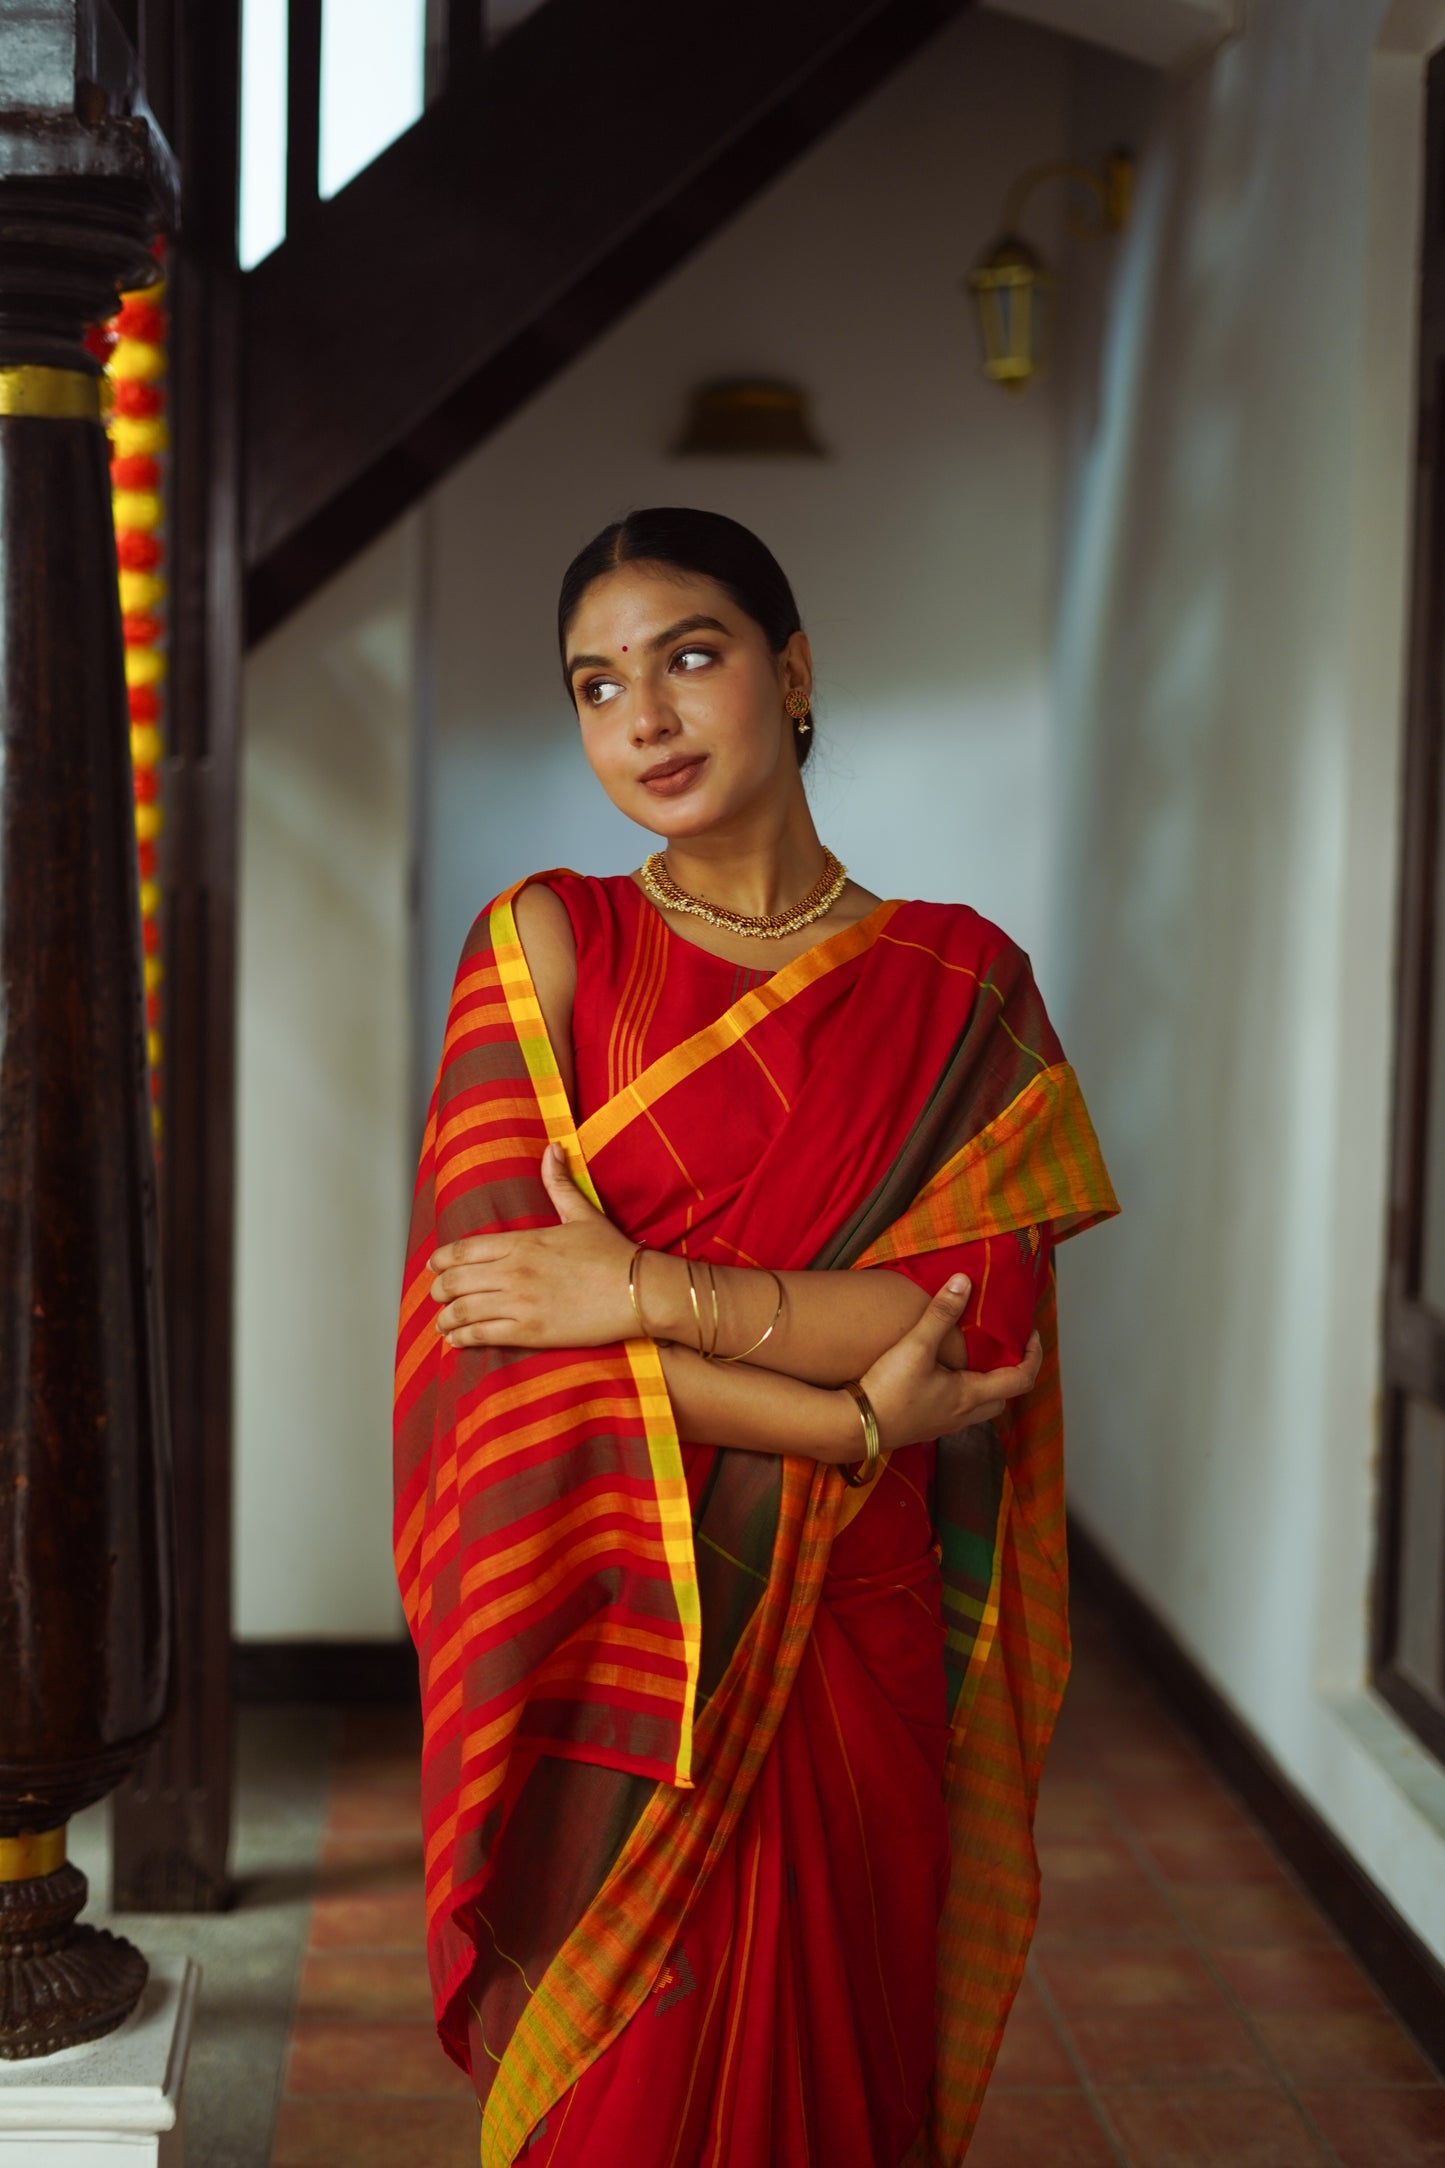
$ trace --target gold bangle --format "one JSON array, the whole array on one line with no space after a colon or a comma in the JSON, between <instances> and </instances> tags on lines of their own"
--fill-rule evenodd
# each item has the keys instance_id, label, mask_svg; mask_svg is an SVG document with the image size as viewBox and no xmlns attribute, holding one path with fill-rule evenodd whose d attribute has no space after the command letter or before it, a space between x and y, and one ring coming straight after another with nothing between
<instances>
[{"instance_id":1,"label":"gold bangle","mask_svg":"<svg viewBox=\"0 0 1445 2168\"><path fill-rule=\"evenodd\" d=\"M857 1406L863 1428L865 1443L865 1456L857 1471L844 1464L840 1469L844 1482L851 1487L865 1487L875 1479L880 1467L881 1440L876 1415L860 1381L844 1381L844 1388L853 1398Z\"/></svg>"},{"instance_id":2,"label":"gold bangle","mask_svg":"<svg viewBox=\"0 0 1445 2168\"><path fill-rule=\"evenodd\" d=\"M700 1308L692 1260L688 1257L684 1257L689 1283L689 1296L697 1338L697 1351L700 1357L706 1359L703 1343L703 1334Z\"/></svg>"},{"instance_id":3,"label":"gold bangle","mask_svg":"<svg viewBox=\"0 0 1445 2168\"><path fill-rule=\"evenodd\" d=\"M716 1358L719 1333L719 1302L715 1272L710 1260L701 1260L708 1277L711 1299L712 1331L706 1359L711 1360Z\"/></svg>"},{"instance_id":4,"label":"gold bangle","mask_svg":"<svg viewBox=\"0 0 1445 2168\"><path fill-rule=\"evenodd\" d=\"M768 1271L777 1291L777 1300L773 1317L763 1334L747 1348L735 1355L718 1357L719 1362L736 1363L744 1360L762 1346L772 1334L781 1316L784 1303L784 1287L779 1275L770 1268L760 1268Z\"/></svg>"},{"instance_id":5,"label":"gold bangle","mask_svg":"<svg viewBox=\"0 0 1445 2168\"><path fill-rule=\"evenodd\" d=\"M646 1251L646 1243L639 1243L634 1250L629 1263L628 1280L628 1292L641 1337L650 1338L641 1313L639 1295L640 1262Z\"/></svg>"}]
</instances>

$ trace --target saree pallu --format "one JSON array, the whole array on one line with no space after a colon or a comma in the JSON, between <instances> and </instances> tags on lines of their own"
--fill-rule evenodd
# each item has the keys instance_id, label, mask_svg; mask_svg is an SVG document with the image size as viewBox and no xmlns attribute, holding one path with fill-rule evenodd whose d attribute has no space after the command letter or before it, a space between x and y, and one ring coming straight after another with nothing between
<instances>
[{"instance_id":1,"label":"saree pallu","mask_svg":"<svg viewBox=\"0 0 1445 2168\"><path fill-rule=\"evenodd\" d=\"M893 902L826 939L644 1068L575 1127L517 938L510 891L479 919L462 957L419 1175L398 1351L396 1562L422 1674L429 1948L441 2039L478 2084L484 2164L566 2145L565 2115L637 2053L633 2022L702 2003L692 1946L749 1857L766 1873L768 1790L800 1793L782 1718L843 1676L818 1656L848 1600L845 1550L868 1530L864 1514L840 1536L825 1618L818 1617L840 1519L859 1504L833 1469L805 1461L682 1447L651 1343L585 1351L447 1350L434 1334L426 1260L438 1240L552 1220L536 1167L549 1137L562 1147L575 1178L636 1241L780 1269L889 1265L925 1278L968 1244L1062 1239L1115 1209L1086 1114L1019 951L972 911ZM915 1551L918 1601L935 1609L945 1677L932 1748L942 1772L942 1822L929 1834L926 1781L913 1786L936 1856L937 2046L926 2055L927 2113L910 2159L960 2160L1027 1949L1038 1888L1030 1828L1040 1766L1068 1667L1061 1449L1051 1300L1040 1311L1047 1358L1035 1391L1003 1420L940 1444L927 1507L938 1551ZM730 1977L731 2083L757 2071L746 1984L713 1953ZM683 2139L642 2125L626 2157L690 2167ZM926 1453L911 1447L864 1508L876 1515ZM892 2144L902 2125L874 2101L858 2145ZM816 2139L782 2130L764 2159L817 2159ZM837 1816L837 1770L820 1780L831 1831Z\"/></svg>"}]
</instances>

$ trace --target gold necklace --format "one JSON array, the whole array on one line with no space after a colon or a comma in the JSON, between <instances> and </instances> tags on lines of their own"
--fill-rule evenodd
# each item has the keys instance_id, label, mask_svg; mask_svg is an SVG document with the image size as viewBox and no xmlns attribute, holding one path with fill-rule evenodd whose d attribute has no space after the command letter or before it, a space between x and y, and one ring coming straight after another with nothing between
<instances>
[{"instance_id":1,"label":"gold necklace","mask_svg":"<svg viewBox=\"0 0 1445 2168\"><path fill-rule=\"evenodd\" d=\"M758 916L744 914L695 896L679 887L668 872L663 851L652 853L641 868L641 883L648 895L658 906L697 916L716 927L748 937L783 939L823 916L837 900L847 881L847 868L824 846L824 866L820 878L804 896L784 911Z\"/></svg>"}]
</instances>

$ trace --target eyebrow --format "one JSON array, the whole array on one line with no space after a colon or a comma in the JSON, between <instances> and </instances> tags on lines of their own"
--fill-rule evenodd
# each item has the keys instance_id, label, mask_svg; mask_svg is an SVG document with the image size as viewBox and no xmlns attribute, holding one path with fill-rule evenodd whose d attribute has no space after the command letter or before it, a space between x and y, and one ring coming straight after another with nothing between
<instances>
[{"instance_id":1,"label":"eyebrow","mask_svg":"<svg viewBox=\"0 0 1445 2168\"><path fill-rule=\"evenodd\" d=\"M714 617L704 614L695 614L678 621L651 638L644 644L649 652L655 652L688 633L709 629L728 637L730 629ZM583 668L614 668L612 659L603 655L582 653L569 657L567 669L569 679Z\"/></svg>"}]
</instances>

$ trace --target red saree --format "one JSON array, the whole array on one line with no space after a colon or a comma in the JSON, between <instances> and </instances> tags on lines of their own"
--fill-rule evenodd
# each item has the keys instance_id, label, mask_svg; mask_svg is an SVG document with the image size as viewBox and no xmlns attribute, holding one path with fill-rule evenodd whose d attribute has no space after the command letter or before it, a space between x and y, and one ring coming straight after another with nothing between
<instances>
[{"instance_id":1,"label":"red saree","mask_svg":"<svg viewBox=\"0 0 1445 2168\"><path fill-rule=\"evenodd\" d=\"M1020 953L973 912L887 903L760 983L679 939L630 884L552 875L578 930L577 1072L581 1123L572 1124L505 896L478 922L463 957L419 1179L397 1363L397 1568L422 1667L430 1949L442 2040L478 2083L484 2162L623 2168L849 2167L961 2159L1028 1944L1037 1886L1030 1830L1038 1773L1067 1668L1060 1445L1050 1289L1039 1305L1048 1361L1034 1394L1002 1423L898 1454L870 1493L849 1494L831 1468L680 1444L650 1344L590 1351L447 1351L433 1333L425 1259L438 1239L551 1218L535 1166L550 1135L621 1227L652 1245L784 1268L892 1265L931 1287L962 1263L971 1271L970 1355L983 1363L1018 1351L1046 1273L1050 1243L1114 1209L1091 1130Z\"/></svg>"}]
</instances>

